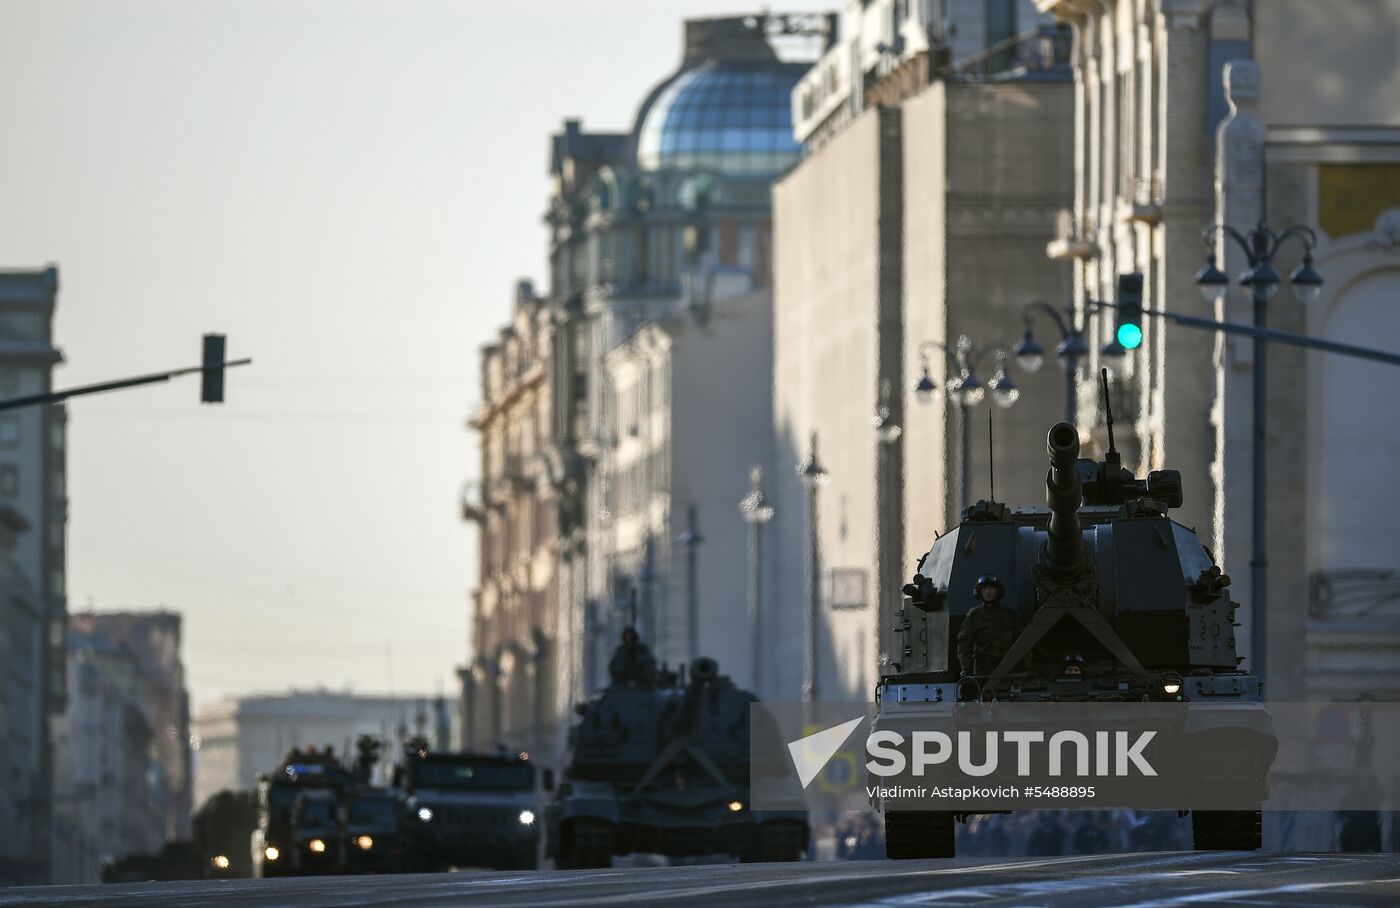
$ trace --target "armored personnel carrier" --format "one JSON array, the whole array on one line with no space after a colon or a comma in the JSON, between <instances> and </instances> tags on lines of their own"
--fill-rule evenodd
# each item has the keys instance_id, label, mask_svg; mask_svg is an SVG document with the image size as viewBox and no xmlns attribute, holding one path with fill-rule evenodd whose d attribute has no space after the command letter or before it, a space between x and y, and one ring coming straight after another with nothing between
<instances>
[{"instance_id":1,"label":"armored personnel carrier","mask_svg":"<svg viewBox=\"0 0 1400 908\"><path fill-rule=\"evenodd\" d=\"M292 875L297 872L294 850L293 810L302 794L309 792L324 792L339 799L353 784L353 779L331 750L291 749L274 774L259 776L257 784L257 825L252 834L251 849L252 873L257 878Z\"/></svg>"},{"instance_id":2,"label":"armored personnel carrier","mask_svg":"<svg viewBox=\"0 0 1400 908\"><path fill-rule=\"evenodd\" d=\"M689 677L656 666L630 627L610 664L611 684L593 699L577 708L582 720L571 730L568 762L564 777L547 809L547 852L561 868L607 867L615 854L654 853L669 856L732 854L745 861L798 861L807 845L809 829L804 811L756 811L749 806L750 707L757 699L719 673L716 661L701 656L689 665Z\"/></svg>"},{"instance_id":3,"label":"armored personnel carrier","mask_svg":"<svg viewBox=\"0 0 1400 908\"><path fill-rule=\"evenodd\" d=\"M191 817L194 840L199 851L204 875L211 878L225 878L248 877L252 875L252 865L248 845L252 834L257 825L256 793L249 791L222 790L209 798Z\"/></svg>"},{"instance_id":4,"label":"armored personnel carrier","mask_svg":"<svg viewBox=\"0 0 1400 908\"><path fill-rule=\"evenodd\" d=\"M1142 481L1123 468L1113 444L1109 413L1109 453L1102 463L1079 458L1080 440L1073 426L1060 422L1049 431L1046 508L1014 508L989 500L968 507L959 525L937 539L920 561L894 625L897 660L879 685L875 729L948 722L960 703L983 702L1123 704L1119 712L1131 717L1134 703L1189 703L1192 741L1201 772L1226 777L1235 772L1257 805L1267 796L1262 780L1278 749L1258 678L1239 669L1229 582L1195 532L1169 518L1169 510L1182 505L1182 477L1174 470L1155 471ZM958 634L988 577L1003 587L1002 605L1014 611L1019 634L1008 647L994 652L994 667L979 673L958 661ZM876 797L875 806L885 812L887 852L891 858L951 857L954 849L954 823L967 815L927 810L903 810ZM1260 848L1259 810L1192 811L1194 843L1197 850ZM1211 745L1212 731L1245 732L1230 740L1249 742L1226 753Z\"/></svg>"},{"instance_id":5,"label":"armored personnel carrier","mask_svg":"<svg viewBox=\"0 0 1400 908\"><path fill-rule=\"evenodd\" d=\"M430 752L426 740L418 739L405 746L404 760L394 773L395 785L403 790L411 868L422 870L442 870L454 867L489 867L499 869L533 869L537 863L538 840L539 778L527 754L503 752L496 753Z\"/></svg>"}]
</instances>

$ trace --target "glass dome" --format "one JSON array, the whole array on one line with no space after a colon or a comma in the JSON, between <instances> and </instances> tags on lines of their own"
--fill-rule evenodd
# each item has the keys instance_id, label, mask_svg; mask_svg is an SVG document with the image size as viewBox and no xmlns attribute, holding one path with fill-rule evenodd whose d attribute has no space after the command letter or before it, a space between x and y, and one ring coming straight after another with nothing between
<instances>
[{"instance_id":1,"label":"glass dome","mask_svg":"<svg viewBox=\"0 0 1400 908\"><path fill-rule=\"evenodd\" d=\"M792 135L791 91L807 67L800 64L741 65L712 63L680 74L644 113L638 134L637 165L642 169L713 167L725 173L743 176L771 176L780 173L799 158L801 148Z\"/></svg>"}]
</instances>

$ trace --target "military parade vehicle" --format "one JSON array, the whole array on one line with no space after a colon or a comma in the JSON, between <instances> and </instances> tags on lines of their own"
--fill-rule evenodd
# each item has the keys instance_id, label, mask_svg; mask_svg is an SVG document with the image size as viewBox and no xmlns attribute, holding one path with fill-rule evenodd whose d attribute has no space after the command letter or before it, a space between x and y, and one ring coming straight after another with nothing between
<instances>
[{"instance_id":1,"label":"military parade vehicle","mask_svg":"<svg viewBox=\"0 0 1400 908\"><path fill-rule=\"evenodd\" d=\"M758 699L719 673L717 662L701 656L689 665L689 677L657 666L629 627L610 664L611 684L578 710L582 718L570 733L567 771L547 809L547 852L560 868L607 867L615 854L652 853L670 856L733 854L746 861L798 861L808 844L809 830L805 811L756 811L749 806L750 708Z\"/></svg>"},{"instance_id":2,"label":"military parade vehicle","mask_svg":"<svg viewBox=\"0 0 1400 908\"><path fill-rule=\"evenodd\" d=\"M256 793L248 791L223 790L211 796L192 816L193 835L205 876L211 878L245 878L252 875L251 856L249 852L249 839L257 825Z\"/></svg>"},{"instance_id":3,"label":"military parade vehicle","mask_svg":"<svg viewBox=\"0 0 1400 908\"><path fill-rule=\"evenodd\" d=\"M273 774L259 777L257 787L258 822L252 836L251 851L253 875L258 878L289 875L296 872L292 823L292 812L300 795L310 791L320 791L336 794L349 788L353 780L329 749L318 751L314 747L303 750L292 749Z\"/></svg>"},{"instance_id":4,"label":"military parade vehicle","mask_svg":"<svg viewBox=\"0 0 1400 908\"><path fill-rule=\"evenodd\" d=\"M334 789L308 789L297 795L290 813L289 834L291 867L296 874L301 875L338 873L342 871L344 859L344 834L341 807L341 793Z\"/></svg>"},{"instance_id":5,"label":"military parade vehicle","mask_svg":"<svg viewBox=\"0 0 1400 908\"><path fill-rule=\"evenodd\" d=\"M502 869L532 869L538 864L540 802L536 769L524 753L431 752L425 740L419 739L406 746L403 762L395 769L395 785L402 790L409 832L407 836L413 869L423 870L456 867L488 867Z\"/></svg>"},{"instance_id":6,"label":"military parade vehicle","mask_svg":"<svg viewBox=\"0 0 1400 908\"><path fill-rule=\"evenodd\" d=\"M1187 704L1191 710L1193 756L1214 780L1238 777L1251 803L1262 803L1268 792L1261 782L1278 748L1258 677L1240 670L1229 581L1194 531L1170 519L1169 510L1182 505L1182 481L1176 470L1158 470L1139 480L1122 467L1112 439L1112 412L1108 413L1108 454L1102 463L1080 458L1080 439L1074 427L1062 422L1049 430L1046 507L1013 508L994 501L978 501L919 561L896 622L892 665L877 687L878 711L871 729L937 725L950 720L960 703L1094 703L1131 717L1134 703ZM945 811L905 809L872 797L884 814L887 853L891 858L950 857L954 850L954 824L966 816ZM1260 848L1260 811L1254 810L1192 811L1194 843L1197 850ZM1224 752L1210 744L1212 732L1239 731L1248 745ZM985 588L993 605L973 619L968 617ZM997 605L1010 610L1011 622L996 620ZM976 665L959 664L975 654Z\"/></svg>"},{"instance_id":7,"label":"military parade vehicle","mask_svg":"<svg viewBox=\"0 0 1400 908\"><path fill-rule=\"evenodd\" d=\"M385 789L366 788L356 790L349 795L345 807L344 842L345 870L352 873L375 872L397 872L404 869L407 856L404 829L405 820L402 798L397 792Z\"/></svg>"}]
</instances>

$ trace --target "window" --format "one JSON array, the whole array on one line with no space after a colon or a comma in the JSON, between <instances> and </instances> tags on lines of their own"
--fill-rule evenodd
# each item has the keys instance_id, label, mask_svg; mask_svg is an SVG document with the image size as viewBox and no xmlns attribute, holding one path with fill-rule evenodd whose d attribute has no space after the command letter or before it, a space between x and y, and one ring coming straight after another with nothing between
<instances>
[{"instance_id":1,"label":"window","mask_svg":"<svg viewBox=\"0 0 1400 908\"><path fill-rule=\"evenodd\" d=\"M19 441L19 430L18 417L14 415L7 415L0 418L0 447L13 448L17 446Z\"/></svg>"},{"instance_id":2,"label":"window","mask_svg":"<svg viewBox=\"0 0 1400 908\"><path fill-rule=\"evenodd\" d=\"M0 497L7 498L15 498L18 493L18 466L11 464L0 465Z\"/></svg>"}]
</instances>

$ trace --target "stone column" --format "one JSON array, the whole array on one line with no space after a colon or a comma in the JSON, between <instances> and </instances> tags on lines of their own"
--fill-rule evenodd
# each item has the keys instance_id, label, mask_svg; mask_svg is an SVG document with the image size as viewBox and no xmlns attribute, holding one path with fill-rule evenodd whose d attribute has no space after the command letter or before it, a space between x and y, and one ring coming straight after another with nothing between
<instances>
[{"instance_id":1,"label":"stone column","mask_svg":"<svg viewBox=\"0 0 1400 908\"><path fill-rule=\"evenodd\" d=\"M1252 340L1219 334L1214 337L1216 397L1210 413L1215 439L1211 476L1215 490L1212 526L1216 558L1233 580L1231 599L1245 605L1251 601L1250 562L1253 489L1251 480L1252 420ZM1237 60L1226 63L1224 84L1231 112L1218 129L1215 174L1215 220L1246 233L1262 217L1266 129L1259 112L1259 70L1251 60ZM1252 323L1251 295L1234 280L1249 264L1237 244L1221 236L1215 245L1216 262L1233 282L1212 315L1217 319L1246 324ZM1239 612L1238 652L1247 656L1253 618L1248 607Z\"/></svg>"},{"instance_id":2,"label":"stone column","mask_svg":"<svg viewBox=\"0 0 1400 908\"><path fill-rule=\"evenodd\" d=\"M1200 240L1202 227L1212 218L1211 169L1206 123L1209 100L1208 55L1209 36L1201 0L1161 0L1159 27L1160 49L1157 109L1158 157L1155 163L1162 185L1161 218L1156 237L1156 279L1147 289L1145 304L1200 317L1214 315L1193 282L1205 253ZM1175 519L1205 531L1213 511L1213 493L1209 479L1213 431L1203 418L1215 398L1212 338L1198 331L1166 326L1156 334L1162 351L1148 351L1154 360L1153 391L1161 390L1139 435L1151 436L1144 448L1148 462L1137 465L1138 470L1169 468L1179 470L1188 481L1185 505Z\"/></svg>"}]
</instances>

